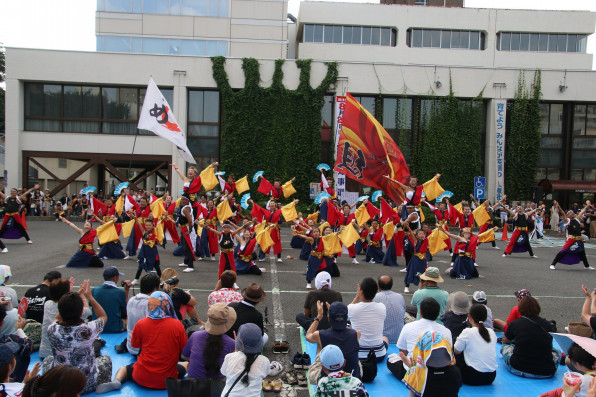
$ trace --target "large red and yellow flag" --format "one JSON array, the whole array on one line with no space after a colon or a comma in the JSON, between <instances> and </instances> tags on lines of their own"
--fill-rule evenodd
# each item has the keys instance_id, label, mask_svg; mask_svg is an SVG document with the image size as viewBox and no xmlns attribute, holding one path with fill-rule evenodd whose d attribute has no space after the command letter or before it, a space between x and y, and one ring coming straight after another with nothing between
<instances>
[{"instance_id":1,"label":"large red and yellow flag","mask_svg":"<svg viewBox=\"0 0 596 397\"><path fill-rule=\"evenodd\" d=\"M409 175L409 170L401 151L390 136L376 119L359 103L348 93L342 121L342 126L338 141L337 156L334 170L365 185L380 189L392 200L397 203L401 203L404 198L404 193L399 187L384 176L386 175L405 184Z\"/></svg>"}]
</instances>

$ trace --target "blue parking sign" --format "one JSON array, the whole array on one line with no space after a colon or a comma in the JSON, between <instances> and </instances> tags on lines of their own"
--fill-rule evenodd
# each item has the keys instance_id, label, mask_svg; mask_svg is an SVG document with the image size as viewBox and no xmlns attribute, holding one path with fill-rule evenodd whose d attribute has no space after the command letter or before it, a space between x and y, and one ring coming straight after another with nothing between
<instances>
[{"instance_id":1,"label":"blue parking sign","mask_svg":"<svg viewBox=\"0 0 596 397\"><path fill-rule=\"evenodd\" d=\"M477 199L485 199L486 192L485 188L475 188L474 191L474 197Z\"/></svg>"}]
</instances>

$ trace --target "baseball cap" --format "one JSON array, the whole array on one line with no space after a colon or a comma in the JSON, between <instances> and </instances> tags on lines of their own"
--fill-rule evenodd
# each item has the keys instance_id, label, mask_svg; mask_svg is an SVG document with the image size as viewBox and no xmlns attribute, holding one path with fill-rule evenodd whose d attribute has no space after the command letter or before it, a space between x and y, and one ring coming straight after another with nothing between
<instances>
[{"instance_id":1,"label":"baseball cap","mask_svg":"<svg viewBox=\"0 0 596 397\"><path fill-rule=\"evenodd\" d=\"M331 304L328 310L328 317L330 325L332 329L340 330L346 328L348 319L348 308L344 303L335 301Z\"/></svg>"},{"instance_id":2,"label":"baseball cap","mask_svg":"<svg viewBox=\"0 0 596 397\"><path fill-rule=\"evenodd\" d=\"M242 351L247 354L253 354L260 353L262 349L264 344L263 335L261 330L256 324L252 323L246 323L241 325L238 331L235 344L238 351Z\"/></svg>"},{"instance_id":3,"label":"baseball cap","mask_svg":"<svg viewBox=\"0 0 596 397\"><path fill-rule=\"evenodd\" d=\"M108 280L114 277L118 276L122 276L125 274L120 272L119 272L118 268L114 266L112 266L107 268L106 268L103 273L104 280Z\"/></svg>"},{"instance_id":4,"label":"baseball cap","mask_svg":"<svg viewBox=\"0 0 596 397\"><path fill-rule=\"evenodd\" d=\"M19 346L17 343L13 342L6 342L8 343L1 344L0 347L0 367L4 367L5 365L9 363L14 354L19 350Z\"/></svg>"},{"instance_id":5,"label":"baseball cap","mask_svg":"<svg viewBox=\"0 0 596 397\"><path fill-rule=\"evenodd\" d=\"M516 298L521 300L522 299L525 297L530 297L531 295L530 291L526 289L522 289L520 290L515 292L515 294Z\"/></svg>"},{"instance_id":6,"label":"baseball cap","mask_svg":"<svg viewBox=\"0 0 596 397\"><path fill-rule=\"evenodd\" d=\"M488 300L484 291L475 291L473 294L473 300L480 303L484 303Z\"/></svg>"},{"instance_id":7,"label":"baseball cap","mask_svg":"<svg viewBox=\"0 0 596 397\"><path fill-rule=\"evenodd\" d=\"M345 360L342 352L338 346L334 345L328 345L321 350L319 355L322 366L329 370L333 371L337 371L341 369L344 365Z\"/></svg>"}]
</instances>

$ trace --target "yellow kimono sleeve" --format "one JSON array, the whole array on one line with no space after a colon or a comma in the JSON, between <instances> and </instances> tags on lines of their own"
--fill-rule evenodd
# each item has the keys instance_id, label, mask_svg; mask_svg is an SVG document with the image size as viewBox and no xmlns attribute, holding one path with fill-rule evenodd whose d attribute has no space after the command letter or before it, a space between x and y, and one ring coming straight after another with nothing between
<instances>
[{"instance_id":1,"label":"yellow kimono sleeve","mask_svg":"<svg viewBox=\"0 0 596 397\"><path fill-rule=\"evenodd\" d=\"M206 192L214 188L215 186L219 185L219 181L215 175L213 167L209 166L200 173L201 183L204 188Z\"/></svg>"},{"instance_id":2,"label":"yellow kimono sleeve","mask_svg":"<svg viewBox=\"0 0 596 397\"><path fill-rule=\"evenodd\" d=\"M292 181L289 181L282 185L282 191L284 195L285 198L287 198L296 193L296 191L292 184Z\"/></svg>"},{"instance_id":3,"label":"yellow kimono sleeve","mask_svg":"<svg viewBox=\"0 0 596 397\"><path fill-rule=\"evenodd\" d=\"M495 240L495 232L493 228L490 229L478 235L478 241L481 243L490 242Z\"/></svg>"},{"instance_id":4,"label":"yellow kimono sleeve","mask_svg":"<svg viewBox=\"0 0 596 397\"><path fill-rule=\"evenodd\" d=\"M217 207L217 217L220 222L222 222L229 218L233 216L233 213L230 207L230 205L227 199L221 202Z\"/></svg>"},{"instance_id":5,"label":"yellow kimono sleeve","mask_svg":"<svg viewBox=\"0 0 596 397\"><path fill-rule=\"evenodd\" d=\"M363 225L370 219L370 215L367 210L366 206L363 204L358 207L358 208L355 212L355 217L356 221L360 227L361 226Z\"/></svg>"},{"instance_id":6,"label":"yellow kimono sleeve","mask_svg":"<svg viewBox=\"0 0 596 397\"><path fill-rule=\"evenodd\" d=\"M486 206L484 205L480 205L472 212L474 217L474 219L478 226L481 226L485 224L490 218L486 210Z\"/></svg>"},{"instance_id":7,"label":"yellow kimono sleeve","mask_svg":"<svg viewBox=\"0 0 596 397\"><path fill-rule=\"evenodd\" d=\"M97 227L96 231L99 244L102 245L109 242L116 241L119 239L118 234L114 225L114 221L110 221L106 223Z\"/></svg>"},{"instance_id":8,"label":"yellow kimono sleeve","mask_svg":"<svg viewBox=\"0 0 596 397\"><path fill-rule=\"evenodd\" d=\"M339 253L342 251L340 240L338 237L338 233L333 233L326 236L323 236L322 239L324 246L324 255L328 256Z\"/></svg>"},{"instance_id":9,"label":"yellow kimono sleeve","mask_svg":"<svg viewBox=\"0 0 596 397\"><path fill-rule=\"evenodd\" d=\"M152 203L150 204L150 208L152 212L153 218L156 220L160 219L163 214L165 213L165 210L163 204L163 197L160 197L160 198L156 200Z\"/></svg>"},{"instance_id":10,"label":"yellow kimono sleeve","mask_svg":"<svg viewBox=\"0 0 596 397\"><path fill-rule=\"evenodd\" d=\"M270 235L270 230L271 229L265 228L259 232L256 236L256 240L259 245L264 252L268 250L274 243Z\"/></svg>"},{"instance_id":11,"label":"yellow kimono sleeve","mask_svg":"<svg viewBox=\"0 0 596 397\"><path fill-rule=\"evenodd\" d=\"M443 234L438 228L432 231L428 238L429 245L428 246L429 251L433 256L448 247L445 241L447 235Z\"/></svg>"},{"instance_id":12,"label":"yellow kimono sleeve","mask_svg":"<svg viewBox=\"0 0 596 397\"><path fill-rule=\"evenodd\" d=\"M387 223L383 226L384 235L385 233L385 238L387 241L392 239L392 238L394 234L395 226L393 222L392 221Z\"/></svg>"},{"instance_id":13,"label":"yellow kimono sleeve","mask_svg":"<svg viewBox=\"0 0 596 397\"><path fill-rule=\"evenodd\" d=\"M348 224L344 229L339 235L339 237L342 243L347 247L349 247L353 245L360 237L358 232L352 224Z\"/></svg>"},{"instance_id":14,"label":"yellow kimono sleeve","mask_svg":"<svg viewBox=\"0 0 596 397\"><path fill-rule=\"evenodd\" d=\"M240 194L250 189L249 184L247 178L247 176L244 177L236 181L235 185L237 193Z\"/></svg>"},{"instance_id":15,"label":"yellow kimono sleeve","mask_svg":"<svg viewBox=\"0 0 596 397\"><path fill-rule=\"evenodd\" d=\"M281 208L282 214L286 222L292 222L293 220L298 218L298 216L297 212L295 208L295 201L294 201L289 204Z\"/></svg>"},{"instance_id":16,"label":"yellow kimono sleeve","mask_svg":"<svg viewBox=\"0 0 596 397\"><path fill-rule=\"evenodd\" d=\"M129 237L131 233L135 223L135 220L131 220L122 224L122 233L123 237Z\"/></svg>"},{"instance_id":17,"label":"yellow kimono sleeve","mask_svg":"<svg viewBox=\"0 0 596 397\"><path fill-rule=\"evenodd\" d=\"M425 194L427 200L431 201L436 199L439 196L445 192L445 191L441 186L438 181L436 177L435 177L423 184L423 190Z\"/></svg>"}]
</instances>

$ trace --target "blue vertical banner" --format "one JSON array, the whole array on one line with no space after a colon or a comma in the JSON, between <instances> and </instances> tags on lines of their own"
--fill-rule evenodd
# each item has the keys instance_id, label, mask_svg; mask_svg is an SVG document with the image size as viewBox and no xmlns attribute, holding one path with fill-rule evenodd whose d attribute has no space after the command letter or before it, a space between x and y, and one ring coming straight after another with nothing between
<instances>
[{"instance_id":1,"label":"blue vertical banner","mask_svg":"<svg viewBox=\"0 0 596 397\"><path fill-rule=\"evenodd\" d=\"M495 180L496 194L496 202L502 199L504 195L504 174L505 152L505 136L506 114L506 105L507 101L502 99L492 100L494 107L493 109L494 113L494 119L496 134L495 136L496 140L495 151L496 149L496 176Z\"/></svg>"}]
</instances>

